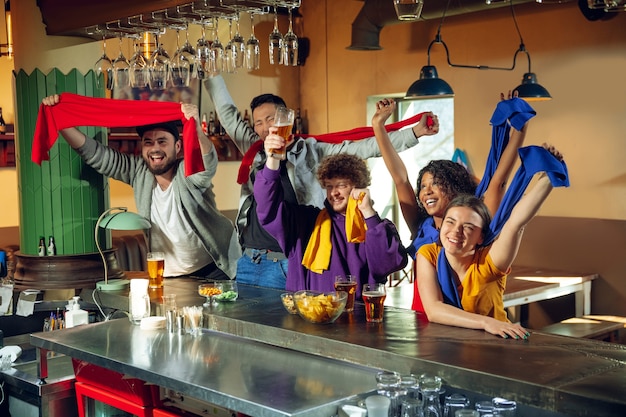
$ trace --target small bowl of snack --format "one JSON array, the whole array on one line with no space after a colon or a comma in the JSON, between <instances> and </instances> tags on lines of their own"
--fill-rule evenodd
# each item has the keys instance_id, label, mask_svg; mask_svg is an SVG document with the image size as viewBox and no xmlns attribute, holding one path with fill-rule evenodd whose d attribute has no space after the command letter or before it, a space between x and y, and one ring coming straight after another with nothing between
<instances>
[{"instance_id":1,"label":"small bowl of snack","mask_svg":"<svg viewBox=\"0 0 626 417\"><path fill-rule=\"evenodd\" d=\"M298 314L304 319L312 323L321 324L330 323L334 322L345 309L348 294L342 291L325 293L307 290L303 290L295 293L293 297Z\"/></svg>"},{"instance_id":2,"label":"small bowl of snack","mask_svg":"<svg viewBox=\"0 0 626 417\"><path fill-rule=\"evenodd\" d=\"M283 305L288 312L295 315L298 314L295 304L294 298L294 294L292 293L281 293L281 298Z\"/></svg>"},{"instance_id":3,"label":"small bowl of snack","mask_svg":"<svg viewBox=\"0 0 626 417\"><path fill-rule=\"evenodd\" d=\"M231 302L235 301L238 297L238 288L236 280L225 280L220 282L221 286L222 293L215 295L215 300L219 302Z\"/></svg>"}]
</instances>

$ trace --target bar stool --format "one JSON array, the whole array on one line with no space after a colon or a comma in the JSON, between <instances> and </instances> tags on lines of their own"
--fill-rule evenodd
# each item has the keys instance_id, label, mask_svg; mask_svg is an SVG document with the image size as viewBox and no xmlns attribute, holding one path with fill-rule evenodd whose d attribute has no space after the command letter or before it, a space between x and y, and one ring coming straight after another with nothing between
<instances>
[{"instance_id":1,"label":"bar stool","mask_svg":"<svg viewBox=\"0 0 626 417\"><path fill-rule=\"evenodd\" d=\"M89 384L81 382L75 382L75 389L77 401L79 417L85 417L85 407L86 397L96 400L139 417L153 417L153 406L140 404L129 400L123 397L98 387L93 386ZM167 416L167 414L160 414L163 416Z\"/></svg>"}]
</instances>

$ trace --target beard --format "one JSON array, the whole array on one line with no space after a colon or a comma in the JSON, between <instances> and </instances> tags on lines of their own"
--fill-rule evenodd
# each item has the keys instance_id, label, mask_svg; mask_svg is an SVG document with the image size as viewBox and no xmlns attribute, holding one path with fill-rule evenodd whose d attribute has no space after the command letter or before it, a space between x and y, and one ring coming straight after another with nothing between
<instances>
[{"instance_id":1,"label":"beard","mask_svg":"<svg viewBox=\"0 0 626 417\"><path fill-rule=\"evenodd\" d=\"M178 162L176 158L170 158L166 155L165 155L162 163L158 166L154 166L154 162L150 159L150 155L143 158L146 163L150 172L154 175L162 175L166 173L174 168Z\"/></svg>"}]
</instances>

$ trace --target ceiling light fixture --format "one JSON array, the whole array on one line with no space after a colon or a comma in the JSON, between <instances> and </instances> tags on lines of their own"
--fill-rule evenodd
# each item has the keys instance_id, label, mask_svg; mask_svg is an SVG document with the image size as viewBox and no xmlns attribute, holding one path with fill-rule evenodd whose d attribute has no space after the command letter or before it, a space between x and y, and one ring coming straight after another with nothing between
<instances>
[{"instance_id":1,"label":"ceiling light fixture","mask_svg":"<svg viewBox=\"0 0 626 417\"><path fill-rule=\"evenodd\" d=\"M511 67L496 67L484 65L474 65L456 64L451 62L449 50L441 35L441 30L450 1L448 0L445 8L434 40L431 41L427 50L427 65L423 67L420 72L420 78L411 85L407 91L405 98L435 98L450 97L455 94L449 84L438 76L436 68L430 64L430 53L431 49L434 44L440 44L445 48L447 62L450 67L459 68L466 68L484 70L500 70L511 71L515 69L517 56L520 52L526 54L528 61L528 72L524 74L521 84L512 91L517 92L518 96L528 101L547 100L552 98L546 89L537 83L537 78L531 69L531 61L530 56L526 48L520 31L517 22L513 6L513 1L509 0L513 20L520 40L520 44L514 55Z\"/></svg>"}]
</instances>

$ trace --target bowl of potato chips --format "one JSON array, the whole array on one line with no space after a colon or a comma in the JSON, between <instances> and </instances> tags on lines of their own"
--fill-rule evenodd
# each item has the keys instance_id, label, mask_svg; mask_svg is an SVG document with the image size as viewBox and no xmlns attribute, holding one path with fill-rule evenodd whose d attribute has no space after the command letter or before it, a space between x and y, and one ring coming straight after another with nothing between
<instances>
[{"instance_id":1,"label":"bowl of potato chips","mask_svg":"<svg viewBox=\"0 0 626 417\"><path fill-rule=\"evenodd\" d=\"M333 323L341 314L345 308L348 294L342 291L325 293L308 290L302 290L294 293L293 297L298 314L307 321L318 324Z\"/></svg>"}]
</instances>

